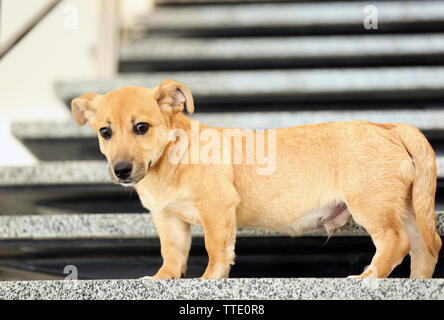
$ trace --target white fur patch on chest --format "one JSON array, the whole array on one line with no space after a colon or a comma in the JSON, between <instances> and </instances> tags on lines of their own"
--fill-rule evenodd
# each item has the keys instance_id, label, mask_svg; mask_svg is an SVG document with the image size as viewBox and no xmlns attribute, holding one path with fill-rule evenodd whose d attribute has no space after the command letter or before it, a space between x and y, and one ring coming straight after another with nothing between
<instances>
[{"instance_id":1,"label":"white fur patch on chest","mask_svg":"<svg viewBox=\"0 0 444 320\"><path fill-rule=\"evenodd\" d=\"M182 220L191 224L196 225L201 225L200 214L199 216L199 211L194 205L192 201L186 200L183 200L179 201L174 201L167 205L165 209L173 213L177 216Z\"/></svg>"},{"instance_id":2,"label":"white fur patch on chest","mask_svg":"<svg viewBox=\"0 0 444 320\"><path fill-rule=\"evenodd\" d=\"M144 187L141 187L137 189L137 190L139 197L144 207L150 210L151 210L157 211L158 207L157 209L156 202L154 196L150 193L148 189Z\"/></svg>"},{"instance_id":3,"label":"white fur patch on chest","mask_svg":"<svg viewBox=\"0 0 444 320\"><path fill-rule=\"evenodd\" d=\"M198 209L194 205L192 201L188 200L183 200L183 197L179 194L172 192L166 192L162 194L154 194L149 191L147 187L142 186L137 188L137 191L140 199L144 207L148 209L153 212L160 213L165 210L167 210L177 216L182 220L191 224L197 225L201 225Z\"/></svg>"}]
</instances>

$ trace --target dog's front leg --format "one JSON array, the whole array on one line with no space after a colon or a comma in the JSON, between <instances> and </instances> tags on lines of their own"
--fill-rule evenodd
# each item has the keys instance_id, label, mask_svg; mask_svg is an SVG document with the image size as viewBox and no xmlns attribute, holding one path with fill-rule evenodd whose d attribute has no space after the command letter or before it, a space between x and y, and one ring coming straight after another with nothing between
<instances>
[{"instance_id":1,"label":"dog's front leg","mask_svg":"<svg viewBox=\"0 0 444 320\"><path fill-rule=\"evenodd\" d=\"M210 208L206 208L205 214L201 214L202 225L204 229L205 245L209 258L209 262L202 278L225 278L229 276L230 267L234 262L235 253L234 252L236 236L236 223L235 206L223 209L223 207L217 205Z\"/></svg>"},{"instance_id":2,"label":"dog's front leg","mask_svg":"<svg viewBox=\"0 0 444 320\"><path fill-rule=\"evenodd\" d=\"M167 211L160 212L151 212L160 239L161 247L161 255L163 259L163 264L153 278L163 279L180 278L185 273L186 269L189 252L191 244L191 240L190 225L183 221L173 214Z\"/></svg>"}]
</instances>

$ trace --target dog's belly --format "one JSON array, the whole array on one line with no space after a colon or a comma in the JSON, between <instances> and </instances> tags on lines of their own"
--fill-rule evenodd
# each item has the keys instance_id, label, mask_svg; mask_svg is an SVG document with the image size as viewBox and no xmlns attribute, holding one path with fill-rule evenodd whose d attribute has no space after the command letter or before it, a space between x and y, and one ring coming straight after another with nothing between
<instances>
[{"instance_id":1,"label":"dog's belly","mask_svg":"<svg viewBox=\"0 0 444 320\"><path fill-rule=\"evenodd\" d=\"M336 229L341 227L348 222L351 217L351 215L346 205L342 203L340 204L333 204L310 211L304 214L287 224L279 226L276 230L281 232L286 233L292 236L298 236L323 228L330 234Z\"/></svg>"},{"instance_id":2,"label":"dog's belly","mask_svg":"<svg viewBox=\"0 0 444 320\"><path fill-rule=\"evenodd\" d=\"M312 232L318 229L325 229L329 235L336 229L341 227L346 224L351 217L351 214L344 203L335 203L337 202L311 210L302 214L298 214L284 222L277 223L273 221L258 218L254 222L245 224L243 227L259 228L271 229L280 232L288 234L293 237L299 236L308 233Z\"/></svg>"}]
</instances>

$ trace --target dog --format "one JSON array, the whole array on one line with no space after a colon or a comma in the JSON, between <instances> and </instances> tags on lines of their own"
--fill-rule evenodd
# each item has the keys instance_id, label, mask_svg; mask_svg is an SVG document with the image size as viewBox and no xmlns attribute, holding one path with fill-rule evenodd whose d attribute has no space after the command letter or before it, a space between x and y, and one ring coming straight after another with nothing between
<instances>
[{"instance_id":1,"label":"dog","mask_svg":"<svg viewBox=\"0 0 444 320\"><path fill-rule=\"evenodd\" d=\"M408 253L411 257L411 278L429 278L433 276L442 242L436 231L434 211L437 171L434 151L422 133L413 126L400 123L381 124L362 121L332 122L259 131L239 130L244 136L237 148L217 143L208 148L209 137L225 137L225 128L212 128L191 119L184 114L184 107L191 115L194 111L193 97L188 87L183 83L167 78L155 88L125 87L103 94L88 93L72 100L71 106L74 119L80 125L87 123L97 132L101 152L107 157L112 182L135 188L143 205L150 211L160 239L163 264L153 278L179 278L185 273L191 242L190 225L201 225L204 231L205 247L210 258L202 278L223 278L229 276L230 267L234 264L236 233L237 228L259 228L275 230L297 236L325 227L329 233L342 226L351 218L368 232L376 248L370 267L355 278L387 277ZM247 136L261 141L275 157L275 168L264 173L259 171L264 164L245 159L235 162L235 157L250 150ZM202 150L212 149L206 154L212 159L227 151L231 151L224 161L194 162L196 145ZM191 138L179 143L185 135Z\"/></svg>"}]
</instances>

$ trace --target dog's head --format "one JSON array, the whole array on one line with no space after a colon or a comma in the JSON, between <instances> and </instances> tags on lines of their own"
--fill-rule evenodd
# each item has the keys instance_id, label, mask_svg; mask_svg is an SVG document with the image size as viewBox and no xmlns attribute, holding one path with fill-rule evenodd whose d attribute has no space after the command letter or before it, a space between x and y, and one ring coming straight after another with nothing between
<instances>
[{"instance_id":1,"label":"dog's head","mask_svg":"<svg viewBox=\"0 0 444 320\"><path fill-rule=\"evenodd\" d=\"M170 132L173 118L186 107L188 113L192 114L194 110L194 105L191 93L185 85L172 79L166 79L155 88L125 87L112 91L104 95L89 93L72 100L71 107L74 118L79 125L84 125L87 121L98 134L100 150L106 157L109 163L110 175L113 182L128 186L135 184L144 178L150 168L155 165L165 151L169 142L168 137Z\"/></svg>"}]
</instances>

